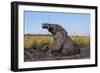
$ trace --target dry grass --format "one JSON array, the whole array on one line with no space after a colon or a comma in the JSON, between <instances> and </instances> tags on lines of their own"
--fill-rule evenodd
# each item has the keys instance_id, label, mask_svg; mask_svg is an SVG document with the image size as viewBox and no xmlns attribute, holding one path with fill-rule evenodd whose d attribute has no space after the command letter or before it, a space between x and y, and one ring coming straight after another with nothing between
<instances>
[{"instance_id":1,"label":"dry grass","mask_svg":"<svg viewBox=\"0 0 100 73\"><path fill-rule=\"evenodd\" d=\"M37 47L41 47L46 44L49 45L53 44L54 40L52 36L48 35L25 35L24 40L24 46L25 48L29 48L33 46ZM90 43L90 37L88 36L70 36L72 39L73 40L81 47L85 45Z\"/></svg>"},{"instance_id":2,"label":"dry grass","mask_svg":"<svg viewBox=\"0 0 100 73\"><path fill-rule=\"evenodd\" d=\"M25 46L23 47L28 48L32 46L36 46L41 47L46 44L49 45L51 45L53 42L54 41L52 36L46 36L37 35L33 36L25 36L24 41L25 43L24 44Z\"/></svg>"},{"instance_id":3,"label":"dry grass","mask_svg":"<svg viewBox=\"0 0 100 73\"><path fill-rule=\"evenodd\" d=\"M73 40L81 47L82 47L90 43L90 37L88 36L71 36L72 40Z\"/></svg>"}]
</instances>

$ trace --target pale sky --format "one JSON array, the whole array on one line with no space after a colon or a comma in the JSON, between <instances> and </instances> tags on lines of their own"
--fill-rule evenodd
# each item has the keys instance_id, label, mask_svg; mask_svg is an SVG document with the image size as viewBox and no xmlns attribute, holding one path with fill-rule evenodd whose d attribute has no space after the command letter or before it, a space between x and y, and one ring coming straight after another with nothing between
<instances>
[{"instance_id":1,"label":"pale sky","mask_svg":"<svg viewBox=\"0 0 100 73\"><path fill-rule=\"evenodd\" d=\"M68 33L70 35L89 35L90 33L90 14L86 14L85 12L85 14L79 13L68 13L54 12L40 12L28 11L24 11L24 23L25 27L24 30L26 35L26 33L35 34L49 34L49 33L46 29L42 29L42 23L46 22L48 23L52 23L61 25Z\"/></svg>"}]
</instances>

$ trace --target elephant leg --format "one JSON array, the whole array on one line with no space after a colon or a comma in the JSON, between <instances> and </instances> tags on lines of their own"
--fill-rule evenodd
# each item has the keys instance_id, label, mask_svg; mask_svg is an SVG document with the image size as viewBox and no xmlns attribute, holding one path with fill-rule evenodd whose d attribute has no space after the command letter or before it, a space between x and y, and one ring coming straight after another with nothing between
<instances>
[{"instance_id":1,"label":"elephant leg","mask_svg":"<svg viewBox=\"0 0 100 73\"><path fill-rule=\"evenodd\" d=\"M63 40L61 39L57 39L59 40L55 41L53 45L51 46L49 51L47 51L51 54L57 54L61 53L62 46L63 44Z\"/></svg>"},{"instance_id":2,"label":"elephant leg","mask_svg":"<svg viewBox=\"0 0 100 73\"><path fill-rule=\"evenodd\" d=\"M67 45L64 45L67 47L63 47L62 51L61 52L65 55L72 55L79 54L80 53L80 49L77 47L73 45L70 45L68 48Z\"/></svg>"}]
</instances>

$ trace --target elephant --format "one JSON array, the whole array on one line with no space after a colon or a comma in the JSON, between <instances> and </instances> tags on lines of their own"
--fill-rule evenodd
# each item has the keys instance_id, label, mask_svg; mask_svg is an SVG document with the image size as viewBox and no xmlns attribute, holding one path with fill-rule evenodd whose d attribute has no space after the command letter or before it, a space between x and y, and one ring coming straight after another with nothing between
<instances>
[{"instance_id":1,"label":"elephant","mask_svg":"<svg viewBox=\"0 0 100 73\"><path fill-rule=\"evenodd\" d=\"M49 48L48 53L50 53L52 56L53 54L54 53L66 55L75 55L80 53L80 51L79 47L68 35L68 33L61 25L57 24L43 23L42 26L43 29L47 29L53 36L54 40L54 43L50 46L47 48ZM47 46L45 47L46 49L47 47Z\"/></svg>"}]
</instances>

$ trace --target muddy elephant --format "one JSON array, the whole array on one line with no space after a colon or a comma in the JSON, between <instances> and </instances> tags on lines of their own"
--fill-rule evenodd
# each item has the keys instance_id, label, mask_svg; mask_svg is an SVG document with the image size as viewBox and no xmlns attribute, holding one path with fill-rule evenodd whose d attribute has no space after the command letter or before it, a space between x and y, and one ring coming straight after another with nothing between
<instances>
[{"instance_id":1,"label":"muddy elephant","mask_svg":"<svg viewBox=\"0 0 100 73\"><path fill-rule=\"evenodd\" d=\"M52 34L54 38L54 42L52 46L50 46L48 51L51 55L56 52L56 53L60 54L69 55L73 55L81 53L80 52L80 50L77 44L68 36L68 32L61 26L57 24L43 23L42 26L43 29L47 29L50 33L51 31L51 35Z\"/></svg>"}]
</instances>

